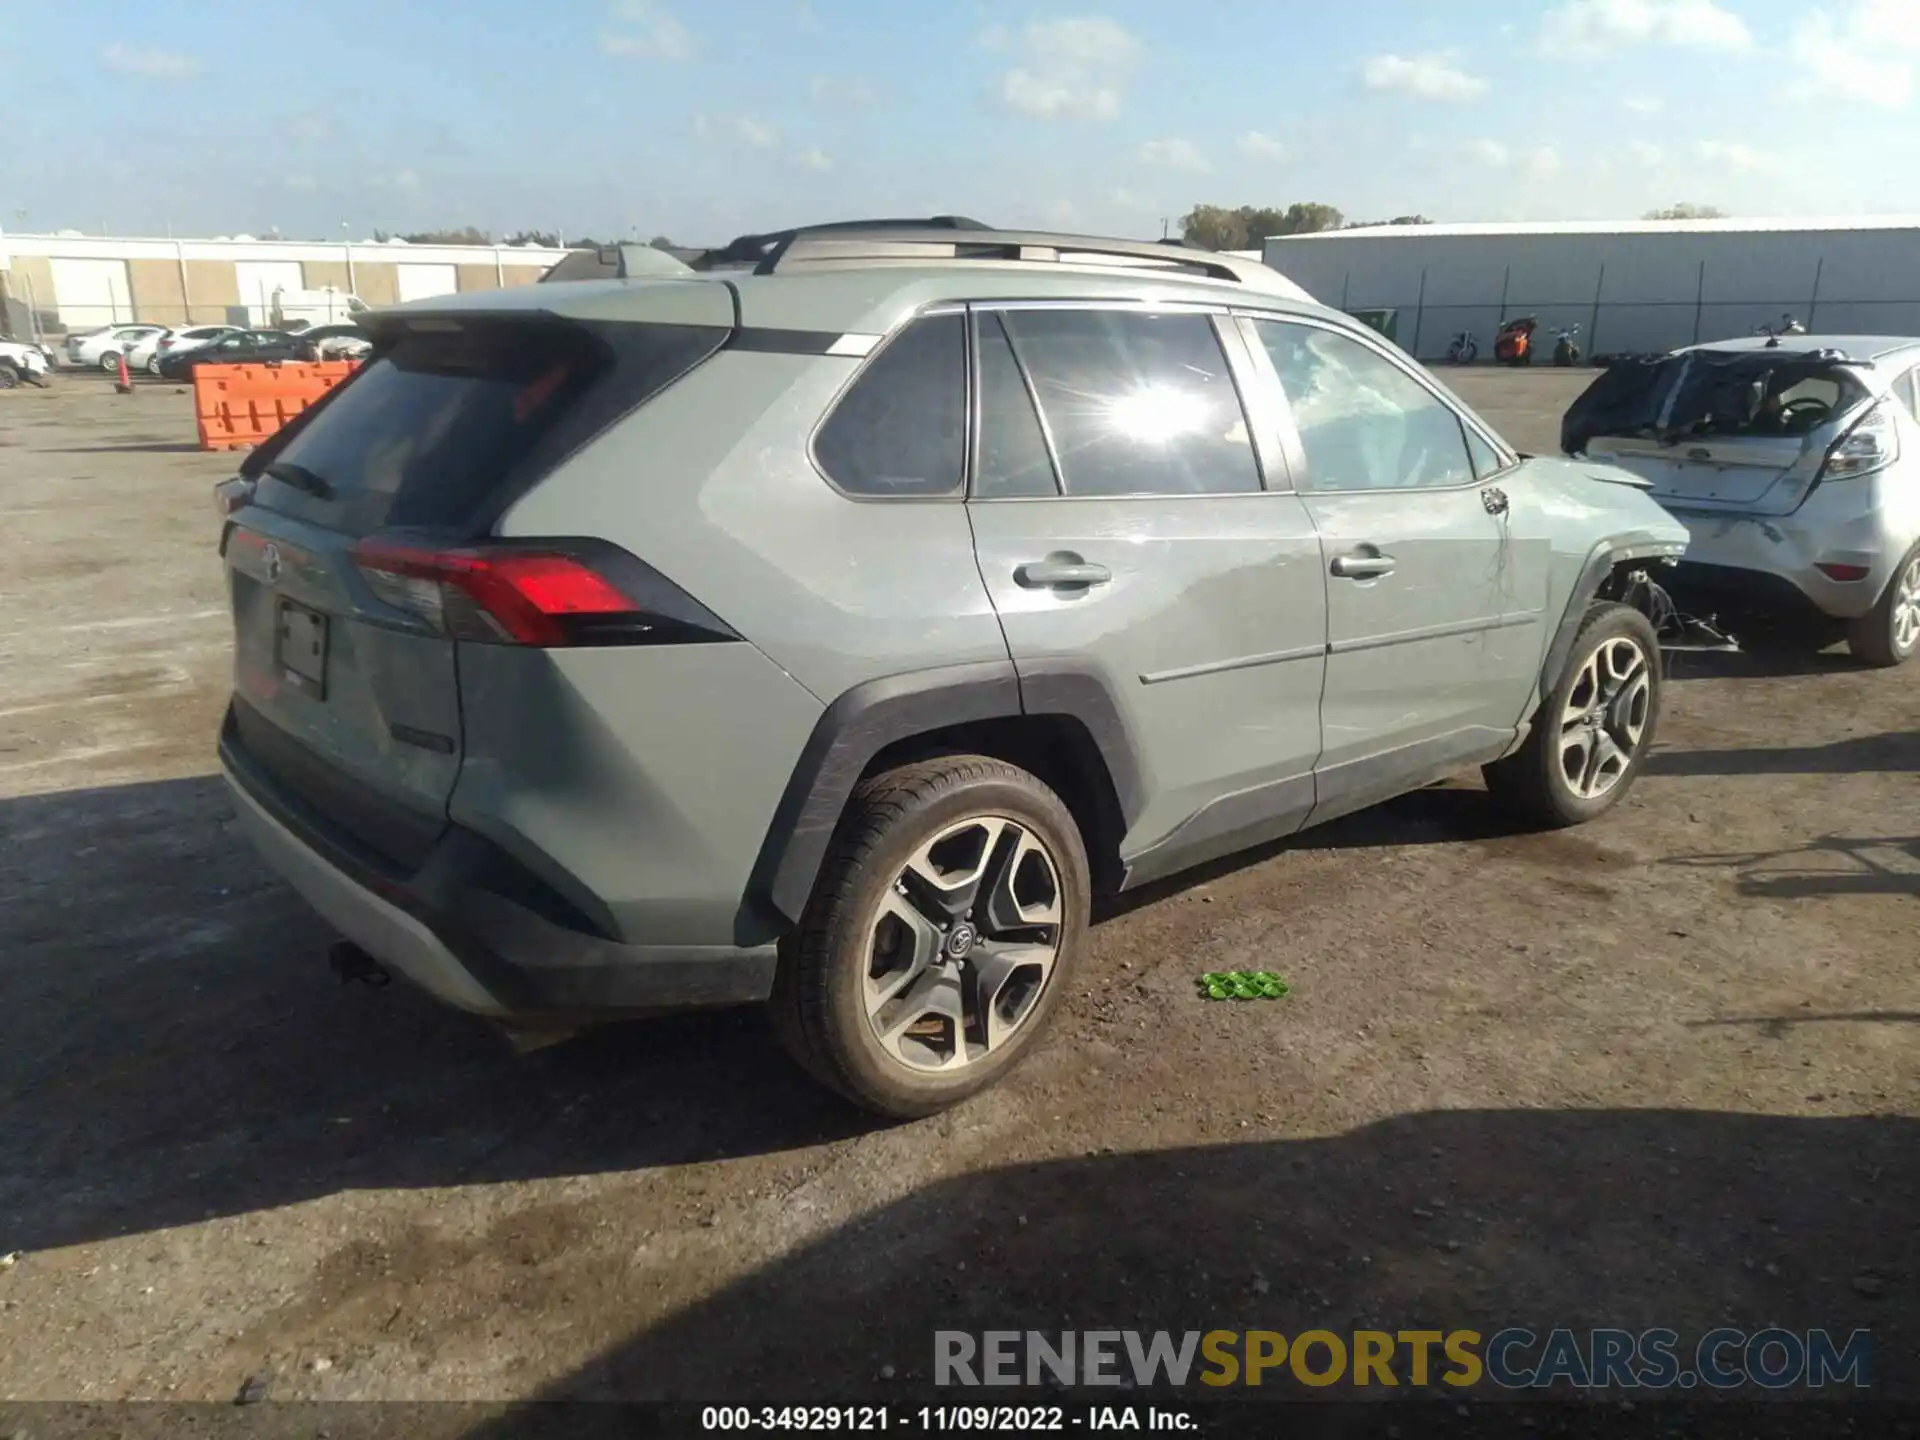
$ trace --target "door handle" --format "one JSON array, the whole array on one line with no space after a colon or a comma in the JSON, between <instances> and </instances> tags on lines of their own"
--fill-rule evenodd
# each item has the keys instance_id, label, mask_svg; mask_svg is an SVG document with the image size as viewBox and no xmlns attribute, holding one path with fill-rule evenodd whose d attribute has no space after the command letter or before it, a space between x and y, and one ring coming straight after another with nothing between
<instances>
[{"instance_id":1,"label":"door handle","mask_svg":"<svg viewBox=\"0 0 1920 1440\"><path fill-rule=\"evenodd\" d=\"M1111 581L1111 573L1107 566L1086 562L1072 553L1057 553L1038 561L1024 563L1014 570L1015 581L1025 588L1082 588Z\"/></svg>"},{"instance_id":2,"label":"door handle","mask_svg":"<svg viewBox=\"0 0 1920 1440\"><path fill-rule=\"evenodd\" d=\"M1366 579L1379 577L1393 573L1397 563L1391 555L1375 552L1360 551L1338 556L1332 561L1331 570L1334 575L1343 578Z\"/></svg>"}]
</instances>

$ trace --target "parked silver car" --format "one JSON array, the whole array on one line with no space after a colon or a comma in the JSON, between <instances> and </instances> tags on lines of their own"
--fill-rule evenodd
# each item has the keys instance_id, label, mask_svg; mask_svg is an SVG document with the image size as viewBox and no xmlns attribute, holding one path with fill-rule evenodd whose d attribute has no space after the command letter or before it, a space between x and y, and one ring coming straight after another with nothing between
<instances>
[{"instance_id":1,"label":"parked silver car","mask_svg":"<svg viewBox=\"0 0 1920 1440\"><path fill-rule=\"evenodd\" d=\"M1901 665L1920 647L1920 339L1785 334L1695 347L1656 360L1624 363L1606 373L1570 408L1563 422L1562 448L1633 471L1690 531L1689 547L1672 585L1676 597L1745 617L1757 616L1824 644L1844 633L1853 654L1874 665Z\"/></svg>"},{"instance_id":2,"label":"parked silver car","mask_svg":"<svg viewBox=\"0 0 1920 1440\"><path fill-rule=\"evenodd\" d=\"M1481 765L1495 799L1548 826L1596 818L1625 795L1656 733L1663 676L1643 571L1683 551L1687 534L1630 475L1595 463L1524 458L1400 349L1254 262L1153 243L896 225L759 236L702 274L555 283L424 300L363 318L376 346L368 363L251 456L221 492L236 644L235 690L219 748L243 824L274 866L349 940L334 953L344 975L401 972L451 1004L525 1028L682 1006L769 1001L784 1042L814 1077L877 1112L924 1115L987 1085L1025 1054L1068 989L1095 891L1131 888Z\"/></svg>"}]
</instances>

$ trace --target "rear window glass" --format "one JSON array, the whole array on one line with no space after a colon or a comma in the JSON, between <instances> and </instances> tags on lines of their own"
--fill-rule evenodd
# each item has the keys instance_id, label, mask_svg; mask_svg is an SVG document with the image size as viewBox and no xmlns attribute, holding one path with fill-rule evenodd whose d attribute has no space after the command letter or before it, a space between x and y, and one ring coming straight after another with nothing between
<instances>
[{"instance_id":1,"label":"rear window glass","mask_svg":"<svg viewBox=\"0 0 1920 1440\"><path fill-rule=\"evenodd\" d=\"M1593 437L1651 437L1668 444L1712 437L1804 437L1863 403L1869 395L1855 368L1823 354L1761 352L1694 352L1650 365L1623 367L1600 380L1570 408L1563 429L1563 446L1573 452Z\"/></svg>"},{"instance_id":2,"label":"rear window glass","mask_svg":"<svg viewBox=\"0 0 1920 1440\"><path fill-rule=\"evenodd\" d=\"M439 527L458 524L476 512L606 367L605 352L584 333L526 325L407 335L374 359L280 448L267 452L259 471L265 482L277 482L270 504L358 534L385 527Z\"/></svg>"}]
</instances>

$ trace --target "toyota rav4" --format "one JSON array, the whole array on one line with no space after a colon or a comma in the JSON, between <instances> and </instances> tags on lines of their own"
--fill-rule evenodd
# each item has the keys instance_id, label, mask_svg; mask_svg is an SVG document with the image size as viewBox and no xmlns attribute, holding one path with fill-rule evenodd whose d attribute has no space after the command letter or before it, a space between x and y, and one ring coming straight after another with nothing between
<instances>
[{"instance_id":1,"label":"toyota rav4","mask_svg":"<svg viewBox=\"0 0 1920 1440\"><path fill-rule=\"evenodd\" d=\"M369 362L260 449L221 490L237 667L220 752L242 821L268 859L342 935L342 964L403 975L454 1006L527 1030L671 1008L769 1002L783 1041L817 1079L880 1113L924 1115L991 1083L1030 1049L1067 993L1093 900L1319 823L1478 765L1496 799L1549 826L1595 818L1626 794L1655 734L1663 679L1646 571L1683 551L1688 535L1626 472L1593 462L1523 456L1395 346L1254 262L1163 245L898 223L748 237L698 270L441 297L368 315Z\"/></svg>"}]
</instances>

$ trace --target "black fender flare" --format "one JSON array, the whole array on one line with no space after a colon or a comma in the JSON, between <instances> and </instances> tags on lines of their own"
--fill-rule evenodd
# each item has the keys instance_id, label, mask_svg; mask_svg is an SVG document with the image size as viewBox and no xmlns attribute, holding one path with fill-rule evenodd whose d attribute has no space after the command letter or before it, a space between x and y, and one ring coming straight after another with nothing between
<instances>
[{"instance_id":1,"label":"black fender flare","mask_svg":"<svg viewBox=\"0 0 1920 1440\"><path fill-rule=\"evenodd\" d=\"M772 820L753 872L751 888L789 922L798 923L853 789L874 757L891 745L960 724L1024 716L1065 715L1086 727L1100 753L1126 822L1138 813L1140 785L1136 752L1105 681L1091 670L1070 662L1039 662L1018 673L1009 661L986 661L883 677L854 687L836 698L821 715L801 752Z\"/></svg>"}]
</instances>

